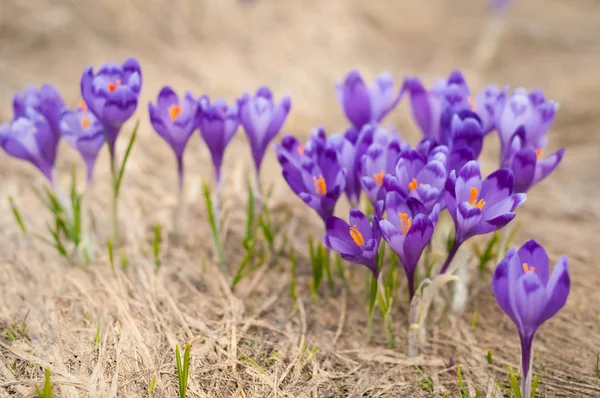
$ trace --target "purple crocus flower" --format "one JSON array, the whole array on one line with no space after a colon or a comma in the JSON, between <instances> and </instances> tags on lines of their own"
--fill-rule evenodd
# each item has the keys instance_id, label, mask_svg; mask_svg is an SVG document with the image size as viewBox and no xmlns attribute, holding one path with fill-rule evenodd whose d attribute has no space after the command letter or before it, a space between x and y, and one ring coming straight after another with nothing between
<instances>
[{"instance_id":1,"label":"purple crocus flower","mask_svg":"<svg viewBox=\"0 0 600 398\"><path fill-rule=\"evenodd\" d=\"M415 271L423 251L430 241L439 216L440 209L439 205L435 205L429 213L420 201L412 197L404 198L397 192L390 192L386 195L385 206L387 219L379 222L383 238L390 246L398 256L404 268L407 277L409 289L409 298L411 301L415 293L414 278Z\"/></svg>"},{"instance_id":2,"label":"purple crocus flower","mask_svg":"<svg viewBox=\"0 0 600 398\"><path fill-rule=\"evenodd\" d=\"M95 74L91 65L83 73L81 80L81 89L82 97L89 109L101 122L105 131L111 151L114 153L114 145L122 125L131 117L137 108L139 95L141 90L142 78L140 66L137 60L133 58L129 58L121 65L111 62L103 64Z\"/></svg>"},{"instance_id":3,"label":"purple crocus flower","mask_svg":"<svg viewBox=\"0 0 600 398\"><path fill-rule=\"evenodd\" d=\"M329 137L327 141L331 147L335 149L338 154L338 158L342 167L346 169L346 180L345 193L352 207L358 206L361 192L361 186L358 172L360 165L359 158L366 149L366 145L357 145L359 142L359 132L354 128L350 128L343 134L335 134Z\"/></svg>"},{"instance_id":4,"label":"purple crocus flower","mask_svg":"<svg viewBox=\"0 0 600 398\"><path fill-rule=\"evenodd\" d=\"M216 182L220 185L221 175L221 170L224 153L227 146L237 131L239 125L238 110L237 104L228 105L224 99L218 98L211 104L208 96L204 96L199 99L200 107L198 115L198 125L200 133L207 145L211 154L215 170Z\"/></svg>"},{"instance_id":5,"label":"purple crocus flower","mask_svg":"<svg viewBox=\"0 0 600 398\"><path fill-rule=\"evenodd\" d=\"M514 178L512 171L508 169L500 169L489 175L486 179L482 180L478 161L470 161L457 173L453 170L447 179L445 187L445 198L447 207L455 225L455 234L454 243L440 273L445 273L458 249L466 240L473 236L497 231L510 222L515 216L514 210L526 200L526 193L513 194Z\"/></svg>"},{"instance_id":6,"label":"purple crocus flower","mask_svg":"<svg viewBox=\"0 0 600 398\"><path fill-rule=\"evenodd\" d=\"M538 89L530 92L522 88L518 88L509 96L506 88L499 94L495 108L495 125L499 135L501 144L501 157L504 162L506 159L505 152L509 150L511 141L513 136L522 125L527 133L527 145L532 145L535 149L544 148L547 143L547 133L553 122L558 108L558 104L551 100L547 100L542 91Z\"/></svg>"},{"instance_id":7,"label":"purple crocus flower","mask_svg":"<svg viewBox=\"0 0 600 398\"><path fill-rule=\"evenodd\" d=\"M301 156L300 161L296 162L290 161L288 156L278 153L278 159L283 169L282 174L288 184L294 193L300 197L307 205L315 210L321 217L325 221L327 217L332 215L337 202L344 190L346 182L346 169L341 167L336 150L332 148L327 148L321 155L315 158L308 156Z\"/></svg>"},{"instance_id":8,"label":"purple crocus flower","mask_svg":"<svg viewBox=\"0 0 600 398\"><path fill-rule=\"evenodd\" d=\"M57 138L53 133L51 128L46 118L29 106L25 111L23 116L17 118L11 122L0 126L0 145L8 155L20 159L25 160L31 163L41 171L51 184L53 184L53 172L56 156L57 142Z\"/></svg>"},{"instance_id":9,"label":"purple crocus flower","mask_svg":"<svg viewBox=\"0 0 600 398\"><path fill-rule=\"evenodd\" d=\"M68 144L79 152L85 162L87 170L87 183L91 184L93 176L93 171L98 154L105 142L105 139L101 122L89 111L85 102L81 101L76 110L64 109L60 117L60 127L62 135Z\"/></svg>"},{"instance_id":10,"label":"purple crocus flower","mask_svg":"<svg viewBox=\"0 0 600 398\"><path fill-rule=\"evenodd\" d=\"M489 4L492 12L494 13L501 14L505 13L512 1L513 0L489 0Z\"/></svg>"},{"instance_id":11,"label":"purple crocus flower","mask_svg":"<svg viewBox=\"0 0 600 398\"><path fill-rule=\"evenodd\" d=\"M155 131L170 145L174 152L177 160L180 190L183 182L183 153L190 138L197 126L197 119L198 103L190 92L186 92L185 96L181 101L175 92L170 87L166 86L159 92L155 106L151 101L148 105L150 121Z\"/></svg>"},{"instance_id":12,"label":"purple crocus flower","mask_svg":"<svg viewBox=\"0 0 600 398\"><path fill-rule=\"evenodd\" d=\"M323 238L324 244L332 250L339 253L342 258L352 263L366 265L373 274L376 280L378 276L377 261L378 250L381 238L381 232L378 224L379 220L376 216L372 216L372 226L369 222L369 219L359 209L351 209L349 215L349 224L345 221L339 218L332 216L326 218L326 234Z\"/></svg>"},{"instance_id":13,"label":"purple crocus flower","mask_svg":"<svg viewBox=\"0 0 600 398\"><path fill-rule=\"evenodd\" d=\"M483 147L484 134L481 123L477 115L470 111L466 110L454 114L451 123L446 145L448 145L449 152L447 166L449 170L460 170L468 161L477 160Z\"/></svg>"},{"instance_id":14,"label":"purple crocus flower","mask_svg":"<svg viewBox=\"0 0 600 398\"><path fill-rule=\"evenodd\" d=\"M370 87L366 86L360 74L357 70L352 70L346 76L343 83L336 83L336 94L346 116L353 126L360 130L365 125L371 123L378 123L392 110L396 107L401 98L403 91L396 92L394 80L390 73L386 72L379 75Z\"/></svg>"},{"instance_id":15,"label":"purple crocus flower","mask_svg":"<svg viewBox=\"0 0 600 398\"><path fill-rule=\"evenodd\" d=\"M527 192L531 187L539 182L549 175L558 166L564 155L565 149L563 148L543 159L542 160L543 149L532 145L527 145L527 135L522 125L513 136L509 149L505 152L505 160L502 162L513 171L515 178L515 192Z\"/></svg>"},{"instance_id":16,"label":"purple crocus flower","mask_svg":"<svg viewBox=\"0 0 600 398\"><path fill-rule=\"evenodd\" d=\"M39 88L32 86L28 87L22 92L15 95L13 99L13 106L15 118L23 116L27 118L26 111L27 108L32 108L46 118L51 128L52 132L57 138L55 143L58 143L60 135L60 121L61 111L65 108L65 104L60 94L54 85L44 84Z\"/></svg>"},{"instance_id":17,"label":"purple crocus flower","mask_svg":"<svg viewBox=\"0 0 600 398\"><path fill-rule=\"evenodd\" d=\"M542 246L534 240L530 240L518 249L511 248L495 270L492 283L493 289L498 305L511 319L515 324L519 333L522 352L522 363L521 396L526 397L531 396L532 364L532 343L537 329L545 322L556 314L566 303L570 289L570 282L567 257L563 256L559 259L551 273L548 255Z\"/></svg>"},{"instance_id":18,"label":"purple crocus flower","mask_svg":"<svg viewBox=\"0 0 600 398\"><path fill-rule=\"evenodd\" d=\"M402 152L399 157L395 166L395 173L386 175L383 179L383 185L387 192L393 191L398 193L405 198L411 197L419 200L423 205L425 209L429 212L443 199L444 186L447 176L446 168L443 162L438 158L433 157L430 161L415 149L407 149Z\"/></svg>"},{"instance_id":19,"label":"purple crocus flower","mask_svg":"<svg viewBox=\"0 0 600 398\"><path fill-rule=\"evenodd\" d=\"M269 88L265 87L260 87L253 96L246 92L238 101L239 111L239 119L248 137L250 144L257 174L259 173L264 155L269 144L280 131L284 123L291 108L291 100L289 96L284 96L281 101L277 104L273 101L273 96Z\"/></svg>"},{"instance_id":20,"label":"purple crocus flower","mask_svg":"<svg viewBox=\"0 0 600 398\"><path fill-rule=\"evenodd\" d=\"M362 158L361 175L361 184L374 208L378 202L385 199L386 191L384 184L384 176L394 173L395 167L401 152L401 145L399 140L393 139L386 144L381 144L377 142L370 145L366 153Z\"/></svg>"}]
</instances>

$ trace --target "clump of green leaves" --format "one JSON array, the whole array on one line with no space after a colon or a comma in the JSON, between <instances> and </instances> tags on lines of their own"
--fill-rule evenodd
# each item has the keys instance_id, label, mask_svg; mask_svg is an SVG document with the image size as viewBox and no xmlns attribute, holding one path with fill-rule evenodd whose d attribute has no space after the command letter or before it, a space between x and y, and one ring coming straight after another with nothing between
<instances>
[{"instance_id":1,"label":"clump of green leaves","mask_svg":"<svg viewBox=\"0 0 600 398\"><path fill-rule=\"evenodd\" d=\"M415 365L416 370L418 371L421 377L419 381L418 382L419 387L423 390L429 393L433 393L434 391L434 385L432 380L426 375L424 373L419 366Z\"/></svg>"},{"instance_id":2,"label":"clump of green leaves","mask_svg":"<svg viewBox=\"0 0 600 398\"><path fill-rule=\"evenodd\" d=\"M29 340L29 337L26 331L27 327L27 319L29 314L28 310L24 317L20 322L15 320L9 328L5 328L4 331L7 337L10 341L14 341L20 339Z\"/></svg>"},{"instance_id":3,"label":"clump of green leaves","mask_svg":"<svg viewBox=\"0 0 600 398\"><path fill-rule=\"evenodd\" d=\"M175 353L176 355L176 364L179 386L179 398L186 398L187 390L187 386L189 373L190 357L190 343L187 343L185 349L184 353L183 362L180 353L179 345L176 345Z\"/></svg>"},{"instance_id":4,"label":"clump of green leaves","mask_svg":"<svg viewBox=\"0 0 600 398\"><path fill-rule=\"evenodd\" d=\"M42 388L36 386L36 390L40 398L52 398L53 396L53 386L50 379L51 375L51 373L50 368L46 368L45 373L45 375L44 384Z\"/></svg>"}]
</instances>

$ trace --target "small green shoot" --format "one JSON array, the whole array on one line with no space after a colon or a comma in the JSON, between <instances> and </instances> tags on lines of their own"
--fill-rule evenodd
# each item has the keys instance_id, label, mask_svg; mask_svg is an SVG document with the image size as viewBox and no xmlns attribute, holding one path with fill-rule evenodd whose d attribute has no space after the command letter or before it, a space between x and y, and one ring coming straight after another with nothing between
<instances>
[{"instance_id":1,"label":"small green shoot","mask_svg":"<svg viewBox=\"0 0 600 398\"><path fill-rule=\"evenodd\" d=\"M421 378L418 382L419 387L423 390L429 393L433 393L434 391L434 385L432 380L427 376L424 373L419 366L415 365L416 370L418 371L421 377Z\"/></svg>"},{"instance_id":2,"label":"small green shoot","mask_svg":"<svg viewBox=\"0 0 600 398\"><path fill-rule=\"evenodd\" d=\"M101 342L101 332L100 323L98 323L97 326L95 337L95 339L94 340L96 345L99 345Z\"/></svg>"},{"instance_id":3,"label":"small green shoot","mask_svg":"<svg viewBox=\"0 0 600 398\"><path fill-rule=\"evenodd\" d=\"M513 393L515 398L523 398L521 392L520 386L516 376L512 367L510 365L509 367L509 373L508 377L509 389Z\"/></svg>"},{"instance_id":4,"label":"small green shoot","mask_svg":"<svg viewBox=\"0 0 600 398\"><path fill-rule=\"evenodd\" d=\"M187 385L189 373L190 355L190 343L187 343L185 348L183 361L182 363L179 345L176 345L176 351L175 349L176 357L176 363L179 385L179 398L186 398L187 390Z\"/></svg>"},{"instance_id":5,"label":"small green shoot","mask_svg":"<svg viewBox=\"0 0 600 398\"><path fill-rule=\"evenodd\" d=\"M488 349L487 356L487 361L489 365L493 365L493 357L492 350L490 349Z\"/></svg>"},{"instance_id":6,"label":"small green shoot","mask_svg":"<svg viewBox=\"0 0 600 398\"><path fill-rule=\"evenodd\" d=\"M45 373L44 384L42 388L40 388L36 386L36 390L40 398L52 398L53 396L53 386L50 379L51 375L51 372L49 367L45 369Z\"/></svg>"},{"instance_id":7,"label":"small green shoot","mask_svg":"<svg viewBox=\"0 0 600 398\"><path fill-rule=\"evenodd\" d=\"M153 247L153 251L154 263L157 270L160 267L161 263L160 257L160 253L161 231L161 225L162 224L158 223L155 226L154 232Z\"/></svg>"},{"instance_id":8,"label":"small green shoot","mask_svg":"<svg viewBox=\"0 0 600 398\"><path fill-rule=\"evenodd\" d=\"M459 383L460 395L463 398L469 398L469 392L464 382L462 374L461 369L460 363L457 363L457 375Z\"/></svg>"},{"instance_id":9,"label":"small green shoot","mask_svg":"<svg viewBox=\"0 0 600 398\"><path fill-rule=\"evenodd\" d=\"M148 398L153 398L156 385L156 375L154 375L151 380L148 387Z\"/></svg>"},{"instance_id":10,"label":"small green shoot","mask_svg":"<svg viewBox=\"0 0 600 398\"><path fill-rule=\"evenodd\" d=\"M290 295L294 301L297 299L296 280L296 255L294 250L290 248L291 275L290 291Z\"/></svg>"},{"instance_id":11,"label":"small green shoot","mask_svg":"<svg viewBox=\"0 0 600 398\"><path fill-rule=\"evenodd\" d=\"M202 183L203 192L207 211L208 219L213 240L214 248L220 265L223 269L225 267L226 263L225 257L219 233L219 229L217 225L215 214L215 210L213 206L213 202L211 198L211 191L209 186L204 180Z\"/></svg>"},{"instance_id":12,"label":"small green shoot","mask_svg":"<svg viewBox=\"0 0 600 398\"><path fill-rule=\"evenodd\" d=\"M27 234L27 229L24 224L23 220L17 207L11 195L8 198L14 216L23 234Z\"/></svg>"},{"instance_id":13,"label":"small green shoot","mask_svg":"<svg viewBox=\"0 0 600 398\"><path fill-rule=\"evenodd\" d=\"M312 236L309 236L309 251L311 262L313 274L313 279L310 286L312 295L315 302L317 301L317 293L321 283L323 279L323 273L324 269L329 268L328 263L329 259L328 252L320 241L315 247Z\"/></svg>"},{"instance_id":14,"label":"small green shoot","mask_svg":"<svg viewBox=\"0 0 600 398\"><path fill-rule=\"evenodd\" d=\"M128 254L124 251L123 250L120 254L120 263L122 270L126 271L129 267Z\"/></svg>"},{"instance_id":15,"label":"small green shoot","mask_svg":"<svg viewBox=\"0 0 600 398\"><path fill-rule=\"evenodd\" d=\"M478 245L474 245L474 250L478 259L478 269L481 277L485 273L487 264L493 260L497 257L497 252L500 241L501 231L496 231L492 236L483 250L482 251Z\"/></svg>"},{"instance_id":16,"label":"small green shoot","mask_svg":"<svg viewBox=\"0 0 600 398\"><path fill-rule=\"evenodd\" d=\"M256 243L256 240L254 240L250 242L249 241L245 256L240 264L236 273L233 278L231 286L232 290L249 272L244 272L250 264L254 256L253 254Z\"/></svg>"},{"instance_id":17,"label":"small green shoot","mask_svg":"<svg viewBox=\"0 0 600 398\"><path fill-rule=\"evenodd\" d=\"M475 312L474 313L471 320L471 329L474 330L475 330L477 325L477 320L478 314L479 313Z\"/></svg>"},{"instance_id":18,"label":"small green shoot","mask_svg":"<svg viewBox=\"0 0 600 398\"><path fill-rule=\"evenodd\" d=\"M109 257L109 261L111 268L114 274L115 269L114 262L114 254L112 240L110 237L107 241L107 248Z\"/></svg>"},{"instance_id":19,"label":"small green shoot","mask_svg":"<svg viewBox=\"0 0 600 398\"><path fill-rule=\"evenodd\" d=\"M124 174L125 168L133 147L133 145L136 139L138 128L139 128L140 120L138 119L135 125L129 142L122 163L117 177L115 183L115 196L118 197L120 190Z\"/></svg>"}]
</instances>

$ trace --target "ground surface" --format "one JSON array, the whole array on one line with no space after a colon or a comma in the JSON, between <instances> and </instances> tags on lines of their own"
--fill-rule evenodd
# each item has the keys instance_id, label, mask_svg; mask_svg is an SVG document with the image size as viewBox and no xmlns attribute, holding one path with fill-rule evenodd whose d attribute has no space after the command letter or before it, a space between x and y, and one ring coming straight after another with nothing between
<instances>
[{"instance_id":1,"label":"ground surface","mask_svg":"<svg viewBox=\"0 0 600 398\"><path fill-rule=\"evenodd\" d=\"M552 148L567 147L567 155L557 172L534 190L517 216L521 226L516 240L519 244L532 237L545 244L554 260L563 252L569 255L573 290L564 311L541 329L535 344L535 372L542 376L540 396L600 396L600 381L594 368L600 347L599 183L597 161L600 148L600 73L600 6L596 0L533 0L517 2L509 14L504 39L494 59L482 66L471 61L471 52L485 24L485 1L258 0L253 2L172 0L168 2L144 0L80 2L0 1L0 120L9 119L12 94L30 83L54 82L72 105L78 98L78 81L83 67L133 55L140 59L144 73L144 99L138 113L143 123L124 184L120 218L130 269L112 274L105 254L88 267L68 266L52 251L18 232L6 199L0 200L0 327L5 329L27 317L26 335L12 341L4 331L0 340L0 396L33 396L34 385L41 384L44 368L50 365L58 397L146 397L149 383L156 376L155 397L175 397L177 392L173 350L175 343L192 342L189 397L380 397L459 396L454 362L460 361L469 392L494 390L490 375L505 381L508 364L518 365L519 353L515 328L499 310L490 291L490 276L472 280L469 300L463 312L431 316L424 356L406 357L407 308L402 297L397 299L394 317L397 349L388 351L378 317L373 344L364 343L366 311L361 269L354 270L352 296L338 288L330 298L325 287L316 306L310 297L305 237L322 233L318 222L288 190L272 154L268 155L263 174L265 185L277 181L271 204L292 214L286 227L299 254L298 300L291 300L289 263L281 259L279 267L263 266L232 291L212 259L198 176L210 177L211 167L207 152L196 135L187 151L185 249L163 245L163 268L156 272L148 249L152 226L159 221L168 231L175 198L175 163L169 150L148 127L144 103L164 85L231 98L266 83L279 95L289 93L295 102L285 130L303 137L318 123L333 132L346 127L335 100L332 81L356 66L370 78L383 69L400 78L405 74L419 74L428 81L461 67L476 89L488 81L543 90L562 104L550 138ZM227 152L224 204L230 210L225 242L232 270L239 261L245 199L244 178L250 163L246 141L241 131ZM42 228L45 214L29 187L44 181L32 167L2 155L0 197L15 196L30 228ZM99 160L96 182L90 194L101 252L110 230L107 214L109 199L108 159L104 153ZM412 143L418 138L404 105L389 117ZM65 172L80 159L64 144L60 149L60 170ZM483 156L488 170L497 162L496 143L492 137ZM433 380L434 394L420 388L416 364ZM493 350L494 365L487 366L487 349ZM477 326L471 327L473 313L478 313ZM100 342L94 341L99 324ZM125 139L117 150L123 154Z\"/></svg>"}]
</instances>

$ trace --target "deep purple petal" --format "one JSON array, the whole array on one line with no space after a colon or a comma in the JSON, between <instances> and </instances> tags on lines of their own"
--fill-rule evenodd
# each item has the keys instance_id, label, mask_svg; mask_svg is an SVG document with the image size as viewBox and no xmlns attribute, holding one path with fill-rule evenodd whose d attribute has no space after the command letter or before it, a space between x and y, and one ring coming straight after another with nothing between
<instances>
[{"instance_id":1,"label":"deep purple petal","mask_svg":"<svg viewBox=\"0 0 600 398\"><path fill-rule=\"evenodd\" d=\"M514 286L515 304L517 315L520 318L522 327L521 332L527 336L533 335L542 322L542 314L546 306L546 292L544 286L535 272L527 272L517 280L516 286Z\"/></svg>"},{"instance_id":2,"label":"deep purple petal","mask_svg":"<svg viewBox=\"0 0 600 398\"><path fill-rule=\"evenodd\" d=\"M566 303L570 290L570 279L568 271L568 261L566 256L562 256L556 264L550 277L546 288L547 302L540 319L540 324L544 322L556 314Z\"/></svg>"},{"instance_id":3,"label":"deep purple petal","mask_svg":"<svg viewBox=\"0 0 600 398\"><path fill-rule=\"evenodd\" d=\"M532 239L528 241L519 248L518 253L519 258L522 263L526 263L529 267L533 267L541 282L545 287L548 283L550 265L548 255L542 246Z\"/></svg>"}]
</instances>

